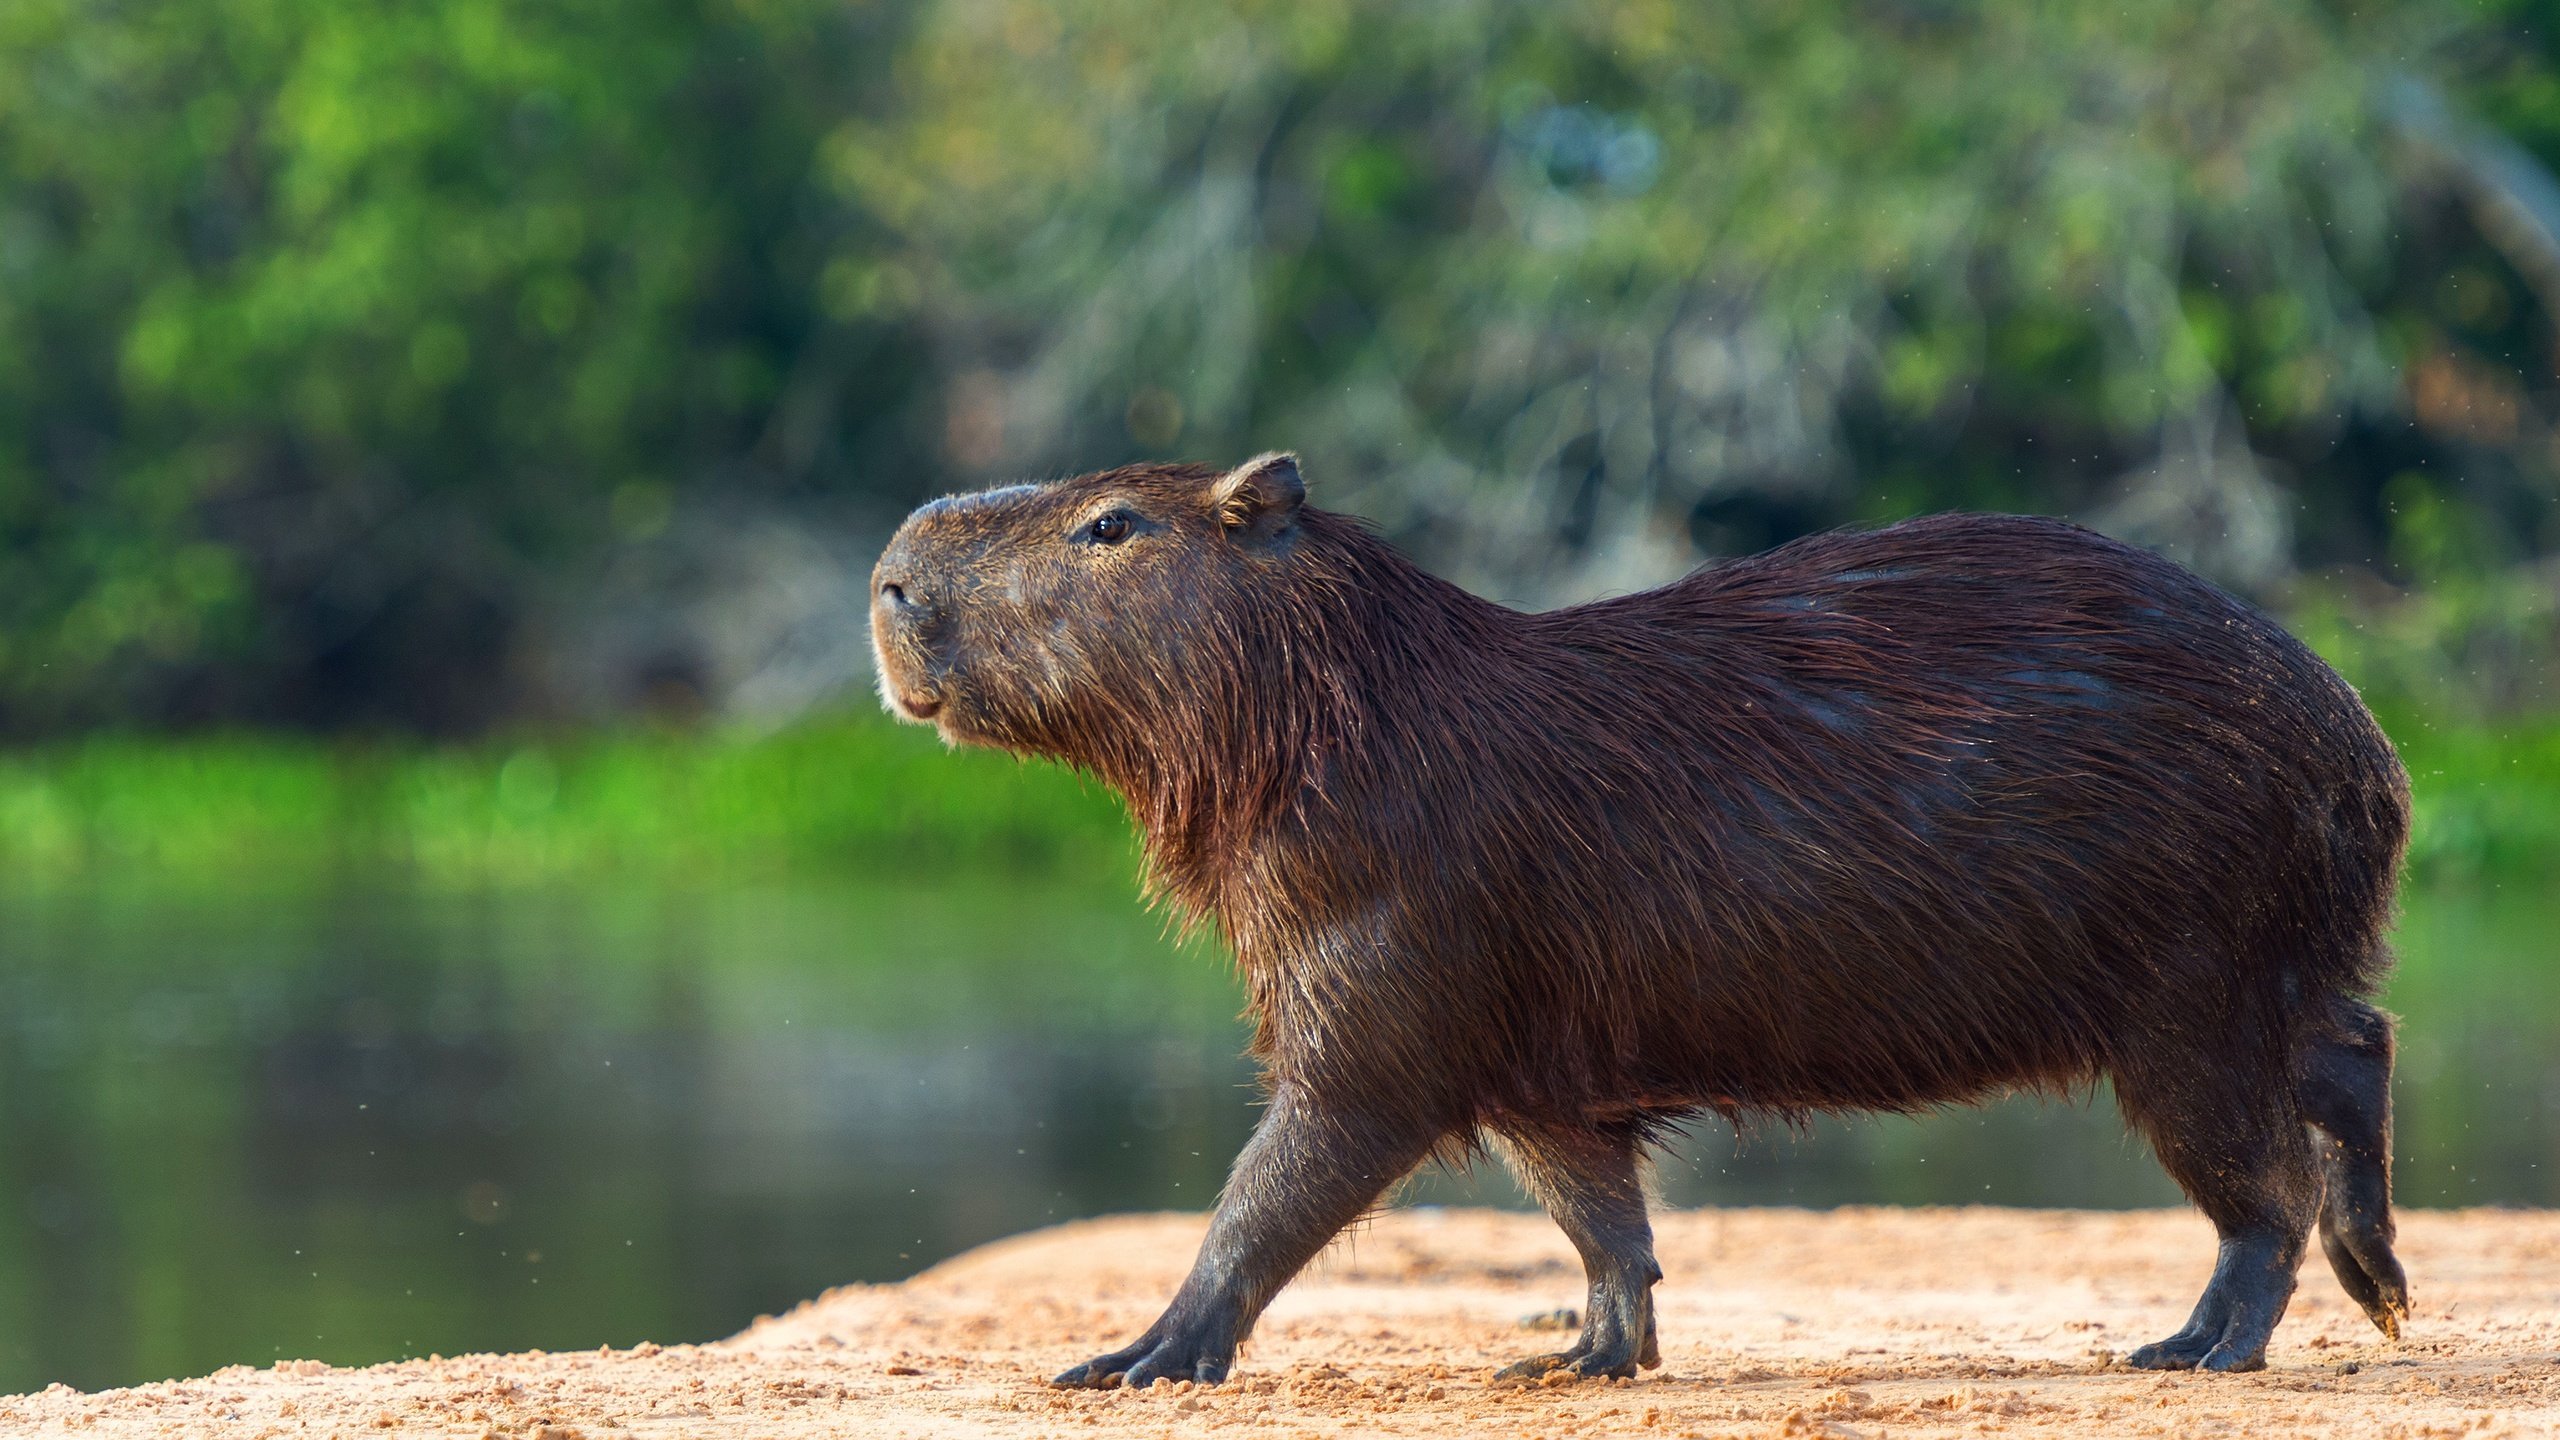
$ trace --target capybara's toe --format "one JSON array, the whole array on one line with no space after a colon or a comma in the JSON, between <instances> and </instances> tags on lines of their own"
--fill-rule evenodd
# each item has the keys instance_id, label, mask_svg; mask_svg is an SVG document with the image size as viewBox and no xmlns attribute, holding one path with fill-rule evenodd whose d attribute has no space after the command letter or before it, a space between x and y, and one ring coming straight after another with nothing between
<instances>
[{"instance_id":1,"label":"capybara's toe","mask_svg":"<svg viewBox=\"0 0 2560 1440\"><path fill-rule=\"evenodd\" d=\"M1631 1354L1606 1355L1595 1352L1574 1361L1565 1368L1582 1377L1594 1379L1633 1378L1639 1369L1636 1358Z\"/></svg>"},{"instance_id":2,"label":"capybara's toe","mask_svg":"<svg viewBox=\"0 0 2560 1440\"><path fill-rule=\"evenodd\" d=\"M1496 1373L1496 1382L1552 1382L1549 1378L1561 1374L1581 1379L1634 1377L1639 1367L1638 1357L1630 1350L1624 1353L1613 1350L1577 1348L1571 1351L1530 1357L1507 1366Z\"/></svg>"},{"instance_id":3,"label":"capybara's toe","mask_svg":"<svg viewBox=\"0 0 2560 1440\"><path fill-rule=\"evenodd\" d=\"M1510 1364L1497 1371L1494 1378L1497 1382L1520 1381L1537 1381L1550 1373L1571 1363L1574 1357L1566 1352L1530 1357Z\"/></svg>"},{"instance_id":4,"label":"capybara's toe","mask_svg":"<svg viewBox=\"0 0 2560 1440\"><path fill-rule=\"evenodd\" d=\"M2217 1344L2198 1364L2197 1369L2216 1373L2243 1373L2266 1369L2264 1345L2245 1350L2228 1344Z\"/></svg>"},{"instance_id":5,"label":"capybara's toe","mask_svg":"<svg viewBox=\"0 0 2560 1440\"><path fill-rule=\"evenodd\" d=\"M2140 1347L2127 1356L2126 1362L2131 1368L2151 1370L2183 1370L2195 1368L2210 1347L2210 1337L2181 1335Z\"/></svg>"}]
</instances>

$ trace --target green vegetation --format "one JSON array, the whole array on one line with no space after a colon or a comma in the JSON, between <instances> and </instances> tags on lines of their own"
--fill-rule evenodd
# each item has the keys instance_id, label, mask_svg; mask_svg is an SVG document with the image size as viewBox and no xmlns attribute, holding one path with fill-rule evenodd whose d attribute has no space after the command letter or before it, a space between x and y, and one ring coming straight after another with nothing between
<instances>
[{"instance_id":1,"label":"green vegetation","mask_svg":"<svg viewBox=\"0 0 2560 1440\"><path fill-rule=\"evenodd\" d=\"M409 875L429 883L520 884L626 874L694 882L790 875L1030 874L1118 883L1134 875L1135 845L1120 805L1100 784L1052 766L975 751L946 752L927 732L856 713L764 735L638 731L439 747L410 742L334 743L247 736L188 739L91 738L18 751L0 760L0 867L21 878L106 872L184 879ZM2560 868L2560 723L2548 719L2499 726L2446 724L2410 715L2392 724L2414 779L2419 806L2412 865L2426 877L2539 875Z\"/></svg>"},{"instance_id":2,"label":"green vegetation","mask_svg":"<svg viewBox=\"0 0 2560 1440\"><path fill-rule=\"evenodd\" d=\"M787 493L898 409L910 372L875 355L883 333L858 306L818 304L819 284L837 250L863 246L860 215L810 182L811 146L877 68L894 10L807 0L734 6L714 0L452 0L386 9L309 0L148 0L131 6L16 0L0 9L0 547L0 722L19 731L169 712L365 720L374 705L429 724L497 686L485 666L554 563L665 522L671 489L717 466L727 494Z\"/></svg>"},{"instance_id":3,"label":"green vegetation","mask_svg":"<svg viewBox=\"0 0 2560 1440\"><path fill-rule=\"evenodd\" d=\"M761 736L639 731L439 748L412 742L334 743L242 735L180 740L98 737L22 750L0 760L0 863L19 876L103 869L176 876L341 875L395 867L427 880L516 883L628 870L693 880L817 869L909 874L958 862L992 873L1021 869L1116 877L1131 873L1135 851L1119 804L1103 789L1070 773L982 752L949 754L926 732L877 719L846 716Z\"/></svg>"},{"instance_id":4,"label":"green vegetation","mask_svg":"<svg viewBox=\"0 0 2560 1440\"><path fill-rule=\"evenodd\" d=\"M2255 594L2342 565L2382 592L2429 591L2454 569L2531 578L2560 550L2560 391L2550 361L2560 262L2536 181L2560 149L2560 33L2529 0L1944 6L1833 0L1799 6L1134 0L425 0L390 8L307 0L15 0L0 9L0 697L0 734L264 723L476 733L552 713L533 655L564 595L710 510L878 519L937 489L1140 456L1304 448L1329 500L1367 515L1441 568L1522 599L1609 590L1828 523L1963 505L2068 513L2174 551Z\"/></svg>"},{"instance_id":5,"label":"green vegetation","mask_svg":"<svg viewBox=\"0 0 2560 1440\"><path fill-rule=\"evenodd\" d=\"M2547 719L2504 726L2459 726L2423 720L2391 727L2411 774L2416 813L2411 846L2412 866L2422 878L2550 876L2560 871L2560 722Z\"/></svg>"}]
</instances>

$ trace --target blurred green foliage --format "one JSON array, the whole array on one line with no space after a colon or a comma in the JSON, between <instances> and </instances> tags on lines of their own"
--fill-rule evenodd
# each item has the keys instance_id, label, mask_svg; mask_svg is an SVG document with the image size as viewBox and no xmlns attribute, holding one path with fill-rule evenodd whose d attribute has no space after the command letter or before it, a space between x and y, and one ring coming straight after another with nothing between
<instances>
[{"instance_id":1,"label":"blurred green foliage","mask_svg":"<svg viewBox=\"0 0 2560 1440\"><path fill-rule=\"evenodd\" d=\"M1081 7L1069 24L1038 3L928 6L882 115L840 148L855 190L909 245L927 294L970 296L1021 324L1036 345L1078 356L1049 403L1118 442L1119 394L1134 372L1168 388L1206 436L1299 419L1337 447L1367 442L1390 469L1397 442L1449 447L1483 485L1525 484L1583 426L1611 465L1705 487L1751 465L1824 469L1827 411L1858 402L1907 424L1955 420L1946 407L1987 406L2060 435L2139 437L2209 400L2237 399L2265 425L2334 424L2359 404L2392 404L2394 352L2373 329L2367 291L2388 279L2402 204L2371 94L2395 56L2426 52L2453 18L2410 7L2353 23L2313 4L1968 6L1844 3L1792 7L1474 4L1377 7L1334 4ZM2019 457L1999 475L1912 478L1923 499L2031 503L2051 464ZM1681 440L1763 447L1750 458L1689 454ZM1625 370L1659 393L1609 395ZM1720 417L1725 401L1789 413ZM1637 419L1681 433L1617 435ZM1563 378L1589 399L1548 393Z\"/></svg>"},{"instance_id":2,"label":"blurred green foliage","mask_svg":"<svg viewBox=\"0 0 2560 1440\"><path fill-rule=\"evenodd\" d=\"M2232 584L2413 651L2376 660L2502 709L2545 702L2560 504L2552 235L2499 220L2498 170L2462 132L2421 133L2394 95L2412 84L2531 156L2560 157L2560 73L2543 5L2425 0L2345 11L2313 0L1986 6L1883 0L1767 5L1110 1L1063 9L1032 0L422 0L400 8L279 0L18 0L0 13L0 585L0 731L245 722L475 730L541 711L521 660L546 598L704 497L895 510L934 488L1146 455L1302 448L1320 492L1474 585L1525 601L1617 590L1823 525L1960 505L2067 512L2180 555Z\"/></svg>"},{"instance_id":3,"label":"blurred green foliage","mask_svg":"<svg viewBox=\"0 0 2560 1440\"><path fill-rule=\"evenodd\" d=\"M952 869L1053 874L1119 884L1135 872L1136 847L1117 799L1069 772L977 751L950 754L926 732L874 718L818 721L762 737L639 731L462 747L393 742L341 746L247 734L189 739L94 737L18 749L0 761L0 866L21 877L103 870L183 879L291 875L359 880L405 874L430 884L502 884L621 872L705 882L809 871L923 875Z\"/></svg>"},{"instance_id":4,"label":"blurred green foliage","mask_svg":"<svg viewBox=\"0 0 2560 1440\"><path fill-rule=\"evenodd\" d=\"M0 8L0 548L0 715L24 727L123 713L242 714L467 722L484 715L472 692L500 689L507 634L535 572L663 512L667 487L695 483L788 490L824 466L841 470L906 384L861 305L819 303L829 264L865 243L858 210L809 177L812 141L860 98L887 16L827 2L453 0L394 7L317 3L30 0Z\"/></svg>"}]
</instances>

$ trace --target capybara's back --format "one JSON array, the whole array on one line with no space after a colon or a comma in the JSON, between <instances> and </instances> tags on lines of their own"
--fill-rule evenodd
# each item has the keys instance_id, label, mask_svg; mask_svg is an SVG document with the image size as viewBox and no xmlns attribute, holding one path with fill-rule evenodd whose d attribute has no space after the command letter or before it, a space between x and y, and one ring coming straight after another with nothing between
<instances>
[{"instance_id":1,"label":"capybara's back","mask_svg":"<svg viewBox=\"0 0 2560 1440\"><path fill-rule=\"evenodd\" d=\"M1220 1378L1271 1292L1423 1155L1490 1143L1574 1238L1590 1269L1590 1319L1576 1347L1514 1368L1618 1375L1656 1361L1640 1147L1683 1117L1921 1108L2024 1088L2072 1094L2102 1079L2223 1238L2212 1281L2184 1331L2131 1357L2140 1366L2257 1367L2315 1219L2337 1276L2386 1333L2408 1309L2388 1211L2390 1019L2371 1007L2407 821L2406 777L2353 690L2273 622L2165 559L2064 524L1954 515L1813 538L1643 593L1535 615L1507 610L1428 576L1353 522L1304 505L1294 460L1274 455L1227 473L1160 465L938 502L909 519L875 575L874 634L892 707L960 739L1070 760L1119 788L1141 823L1156 887L1230 939L1250 990L1272 1099L1188 1283L1147 1335L1060 1378L1084 1384Z\"/></svg>"},{"instance_id":2,"label":"capybara's back","mask_svg":"<svg viewBox=\"0 0 2560 1440\"><path fill-rule=\"evenodd\" d=\"M1538 615L1416 655L1386 683L1429 720L1338 759L1327 789L1408 798L1363 812L1357 837L1308 826L1309 861L1339 870L1352 850L1398 903L1364 918L1471 983L1499 968L1504 1024L1469 1029L1484 1051L1427 1078L1528 1111L1580 1086L1593 1098L1677 1091L1733 1111L1916 1107L2015 1083L2068 1086L2106 1072L2135 1098L2207 1028L2288 1037L2376 984L2406 821L2406 781L2390 746L2349 687L2265 617L2157 556L2054 521L1945 515L1872 532L1821 535L1654 591ZM2216 1039L2219 1053L2287 1065L2291 1048Z\"/></svg>"}]
</instances>

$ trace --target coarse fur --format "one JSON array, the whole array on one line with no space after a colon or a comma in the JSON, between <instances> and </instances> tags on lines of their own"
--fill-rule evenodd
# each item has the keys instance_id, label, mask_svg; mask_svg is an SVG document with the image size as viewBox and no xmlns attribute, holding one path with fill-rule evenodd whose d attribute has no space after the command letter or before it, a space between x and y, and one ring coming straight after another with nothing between
<instances>
[{"instance_id":1,"label":"coarse fur","mask_svg":"<svg viewBox=\"0 0 2560 1440\"><path fill-rule=\"evenodd\" d=\"M904 525L875 573L874 634L887 702L950 738L1083 766L1125 795L1142 832L1152 889L1230 942L1247 985L1270 1106L1238 1165L1191 1281L1141 1341L1060 1377L1076 1385L1219 1377L1272 1292L1424 1155L1492 1140L1581 1248L1591 1272L1592 1318L1576 1348L1513 1368L1619 1374L1656 1361L1640 1147L1683 1118L1915 1110L2023 1089L2069 1092L2109 1078L2126 1115L2222 1235L2221 1260L2189 1326L2135 1364L2257 1367L2315 1218L2340 1280L2389 1334L2408 1309L2388 1212L2390 1019L2365 1002L2381 981L2409 799L2392 747L2349 686L2267 617L2161 557L2055 520L1957 514L1816 536L1645 592L1541 613L1514 612L1431 576L1355 521L1305 504L1295 459L1275 454L1235 469L1149 465L934 502Z\"/></svg>"}]
</instances>

